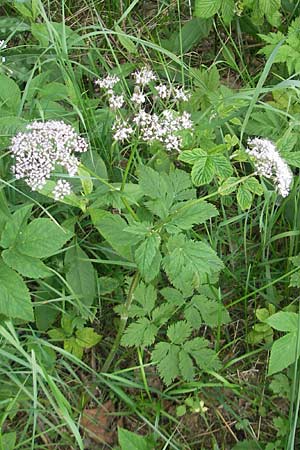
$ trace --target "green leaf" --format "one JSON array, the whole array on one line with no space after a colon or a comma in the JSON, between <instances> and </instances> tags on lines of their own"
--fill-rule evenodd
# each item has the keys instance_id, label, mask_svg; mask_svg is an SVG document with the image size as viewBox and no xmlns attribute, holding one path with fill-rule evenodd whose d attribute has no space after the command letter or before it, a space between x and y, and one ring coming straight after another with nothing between
<instances>
[{"instance_id":1,"label":"green leaf","mask_svg":"<svg viewBox=\"0 0 300 450\"><path fill-rule=\"evenodd\" d=\"M0 261L0 313L11 319L18 318L27 321L32 321L34 318L32 305L28 289L22 278L16 272L5 265L1 258Z\"/></svg>"},{"instance_id":2,"label":"green leaf","mask_svg":"<svg viewBox=\"0 0 300 450\"><path fill-rule=\"evenodd\" d=\"M159 249L161 240L159 235L157 233L153 233L148 236L145 239L138 247L135 252L135 260L142 276L145 280L148 283L154 279L158 275L160 268L161 259L162 259Z\"/></svg>"},{"instance_id":3,"label":"green leaf","mask_svg":"<svg viewBox=\"0 0 300 450\"><path fill-rule=\"evenodd\" d=\"M228 177L230 178L226 179L218 189L218 193L221 195L229 195L233 192L238 188L238 182L240 180L236 177Z\"/></svg>"},{"instance_id":4,"label":"green leaf","mask_svg":"<svg viewBox=\"0 0 300 450\"><path fill-rule=\"evenodd\" d=\"M80 345L78 343L76 338L75 337L71 337L64 340L64 349L79 359L81 359L83 355L83 352L84 348Z\"/></svg>"},{"instance_id":5,"label":"green leaf","mask_svg":"<svg viewBox=\"0 0 300 450\"><path fill-rule=\"evenodd\" d=\"M1 255L5 263L11 268L15 270L25 277L33 278L34 279L47 277L52 275L52 273L43 262L38 259L21 253L15 248L9 248L11 249L4 250Z\"/></svg>"},{"instance_id":6,"label":"green leaf","mask_svg":"<svg viewBox=\"0 0 300 450\"><path fill-rule=\"evenodd\" d=\"M181 349L179 353L179 366L181 374L184 380L188 381L192 381L193 380L195 375L195 371L192 359L191 358L187 352L183 349Z\"/></svg>"},{"instance_id":7,"label":"green leaf","mask_svg":"<svg viewBox=\"0 0 300 450\"><path fill-rule=\"evenodd\" d=\"M280 331L290 332L297 331L299 327L300 323L300 319L299 314L292 312L281 311L281 312L276 313L271 316L264 321L266 323L272 327L273 328Z\"/></svg>"},{"instance_id":8,"label":"green leaf","mask_svg":"<svg viewBox=\"0 0 300 450\"><path fill-rule=\"evenodd\" d=\"M145 436L140 436L136 434L125 429L119 427L118 430L118 437L119 443L121 447L121 450L153 450L153 444L152 440L151 440Z\"/></svg>"},{"instance_id":9,"label":"green leaf","mask_svg":"<svg viewBox=\"0 0 300 450\"><path fill-rule=\"evenodd\" d=\"M192 328L187 322L183 321L180 321L176 323L169 326L167 331L167 335L170 340L173 344L181 344L185 342L191 334L192 332Z\"/></svg>"},{"instance_id":10,"label":"green leaf","mask_svg":"<svg viewBox=\"0 0 300 450\"><path fill-rule=\"evenodd\" d=\"M32 221L25 229L18 241L18 250L22 253L29 256L40 258L46 258L54 254L72 237L73 233L64 229L49 219L45 218L40 218Z\"/></svg>"},{"instance_id":11,"label":"green leaf","mask_svg":"<svg viewBox=\"0 0 300 450\"><path fill-rule=\"evenodd\" d=\"M131 323L127 328L124 333L121 341L122 345L127 346L148 346L154 343L156 335L158 330L157 326L152 323L149 319L144 317L138 319L137 322Z\"/></svg>"},{"instance_id":12,"label":"green leaf","mask_svg":"<svg viewBox=\"0 0 300 450\"><path fill-rule=\"evenodd\" d=\"M211 275L218 272L222 269L223 264L214 251L210 246L203 242L188 240L184 235L180 234L169 238L167 245L168 253L163 260L163 266L172 284L177 288L186 293L191 293L193 289L198 287L200 283L206 281L206 275Z\"/></svg>"},{"instance_id":13,"label":"green leaf","mask_svg":"<svg viewBox=\"0 0 300 450\"><path fill-rule=\"evenodd\" d=\"M181 306L185 303L185 299L181 292L173 288L167 287L162 289L161 289L160 293L166 300L172 304L176 305Z\"/></svg>"},{"instance_id":14,"label":"green leaf","mask_svg":"<svg viewBox=\"0 0 300 450\"><path fill-rule=\"evenodd\" d=\"M12 215L11 219L7 222L1 237L0 245L5 248L7 248L13 245L19 236L25 228L28 220L31 213L32 208L32 204L26 205L20 208Z\"/></svg>"},{"instance_id":15,"label":"green leaf","mask_svg":"<svg viewBox=\"0 0 300 450\"><path fill-rule=\"evenodd\" d=\"M207 37L211 29L212 24L211 20L202 19L198 17L194 17L186 22L181 29L181 33L173 33L169 40L166 42L169 44L168 47L173 53L178 54L186 53L204 38Z\"/></svg>"},{"instance_id":16,"label":"green leaf","mask_svg":"<svg viewBox=\"0 0 300 450\"><path fill-rule=\"evenodd\" d=\"M78 174L80 178L81 183L84 194L87 195L91 194L93 190L93 182L91 177L88 171L83 168L85 167L79 166L77 170Z\"/></svg>"},{"instance_id":17,"label":"green leaf","mask_svg":"<svg viewBox=\"0 0 300 450\"><path fill-rule=\"evenodd\" d=\"M158 370L161 377L166 384L167 385L171 384L174 379L180 375L179 362L179 355L180 347L175 345L164 342L159 342L161 343L156 344L151 356L152 361L157 364Z\"/></svg>"},{"instance_id":18,"label":"green leaf","mask_svg":"<svg viewBox=\"0 0 300 450\"><path fill-rule=\"evenodd\" d=\"M130 54L136 55L138 52L137 48L133 41L129 38L119 26L116 22L114 26L114 27L117 33L116 34L117 37L121 44L127 51Z\"/></svg>"},{"instance_id":19,"label":"green leaf","mask_svg":"<svg viewBox=\"0 0 300 450\"><path fill-rule=\"evenodd\" d=\"M222 5L221 9L222 17L224 21L225 24L228 25L230 24L234 16L235 8L235 4L234 0L222 0Z\"/></svg>"},{"instance_id":20,"label":"green leaf","mask_svg":"<svg viewBox=\"0 0 300 450\"><path fill-rule=\"evenodd\" d=\"M215 370L219 370L221 366L220 362L215 351L207 347L209 343L206 339L200 337L192 339L184 344L184 350L188 353L193 357L198 367L202 370L206 371Z\"/></svg>"},{"instance_id":21,"label":"green leaf","mask_svg":"<svg viewBox=\"0 0 300 450\"><path fill-rule=\"evenodd\" d=\"M225 324L230 321L230 317L228 312L224 306L219 302L215 300L209 299L203 295L195 295L190 301L185 310L185 316L187 320L195 329L199 327L201 323L205 323L207 325L211 327L215 327L221 324ZM201 319L199 324L199 314Z\"/></svg>"},{"instance_id":22,"label":"green leaf","mask_svg":"<svg viewBox=\"0 0 300 450\"><path fill-rule=\"evenodd\" d=\"M290 152L281 151L281 155L285 160L288 164L294 167L300 168L300 151Z\"/></svg>"},{"instance_id":23,"label":"green leaf","mask_svg":"<svg viewBox=\"0 0 300 450\"><path fill-rule=\"evenodd\" d=\"M192 228L195 224L201 224L213 217L217 216L218 212L215 206L210 203L203 201L195 204L193 200L187 202L182 206L179 205L178 209L173 212L171 216L171 220L167 224L168 230L170 226L175 226L182 230L188 230Z\"/></svg>"},{"instance_id":24,"label":"green leaf","mask_svg":"<svg viewBox=\"0 0 300 450\"><path fill-rule=\"evenodd\" d=\"M5 433L1 435L1 440L2 448L6 450L15 450L16 438L17 437L16 432L8 432L10 433Z\"/></svg>"},{"instance_id":25,"label":"green leaf","mask_svg":"<svg viewBox=\"0 0 300 450\"><path fill-rule=\"evenodd\" d=\"M300 355L300 340L299 331L295 332L289 333L275 341L272 346L271 351L270 358L269 362L268 375L271 375L275 373L283 370L292 364L296 362Z\"/></svg>"},{"instance_id":26,"label":"green leaf","mask_svg":"<svg viewBox=\"0 0 300 450\"><path fill-rule=\"evenodd\" d=\"M65 259L64 261L66 269L66 280L77 297L87 306L91 306L96 295L96 287L95 270L86 253L82 250L78 244L76 244L68 249L65 254Z\"/></svg>"},{"instance_id":27,"label":"green leaf","mask_svg":"<svg viewBox=\"0 0 300 450\"><path fill-rule=\"evenodd\" d=\"M76 331L76 340L77 344L84 348L88 349L94 346L101 341L102 337L102 336L96 333L93 328L87 327L86 327Z\"/></svg>"},{"instance_id":28,"label":"green leaf","mask_svg":"<svg viewBox=\"0 0 300 450\"><path fill-rule=\"evenodd\" d=\"M179 160L188 164L194 165L193 164L195 163L200 159L207 155L207 153L203 150L200 148L195 148L191 150L186 150L181 152L178 157L178 161Z\"/></svg>"},{"instance_id":29,"label":"green leaf","mask_svg":"<svg viewBox=\"0 0 300 450\"><path fill-rule=\"evenodd\" d=\"M19 88L15 81L4 74L0 74L0 106L3 111L7 111L13 115L17 115L21 100L21 93Z\"/></svg>"},{"instance_id":30,"label":"green leaf","mask_svg":"<svg viewBox=\"0 0 300 450\"><path fill-rule=\"evenodd\" d=\"M152 310L154 309L157 297L157 292L154 286L150 284L148 286L141 281L136 288L134 294L134 302L140 305L139 309L134 308L134 304L133 304L131 309L135 309L135 315L142 317L146 315L150 315Z\"/></svg>"},{"instance_id":31,"label":"green leaf","mask_svg":"<svg viewBox=\"0 0 300 450\"><path fill-rule=\"evenodd\" d=\"M217 13L221 6L222 0L195 0L195 9L194 13L196 17L208 18L213 16L213 15Z\"/></svg>"},{"instance_id":32,"label":"green leaf","mask_svg":"<svg viewBox=\"0 0 300 450\"><path fill-rule=\"evenodd\" d=\"M93 209L89 209L91 216L93 224L115 251L121 256L128 260L133 261L133 246L141 239L131 234L127 233L128 226L125 220L118 215L109 213L110 212L99 210Z\"/></svg>"},{"instance_id":33,"label":"green leaf","mask_svg":"<svg viewBox=\"0 0 300 450\"><path fill-rule=\"evenodd\" d=\"M197 186L208 184L211 182L214 176L215 172L215 166L212 160L207 153L203 151L203 153L201 157L196 161L192 169L192 170L191 174L193 183Z\"/></svg>"},{"instance_id":34,"label":"green leaf","mask_svg":"<svg viewBox=\"0 0 300 450\"><path fill-rule=\"evenodd\" d=\"M247 190L248 190L254 194L259 195L259 196L263 194L263 188L257 179L253 177L252 177L243 182L243 187Z\"/></svg>"},{"instance_id":35,"label":"green leaf","mask_svg":"<svg viewBox=\"0 0 300 450\"><path fill-rule=\"evenodd\" d=\"M237 196L237 200L239 205L243 211L250 208L252 204L253 195L252 194L249 190L242 185L240 185L238 189Z\"/></svg>"}]
</instances>

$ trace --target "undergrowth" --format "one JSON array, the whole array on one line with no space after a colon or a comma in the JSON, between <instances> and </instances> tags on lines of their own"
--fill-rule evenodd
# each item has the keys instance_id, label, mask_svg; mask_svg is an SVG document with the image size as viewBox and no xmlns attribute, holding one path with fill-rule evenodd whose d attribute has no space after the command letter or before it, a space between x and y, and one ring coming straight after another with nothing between
<instances>
[{"instance_id":1,"label":"undergrowth","mask_svg":"<svg viewBox=\"0 0 300 450\"><path fill-rule=\"evenodd\" d=\"M96 1L1 0L0 5L0 250L0 449L117 449L126 450L177 449L290 450L299 448L300 358L299 269L299 115L300 111L299 52L299 1L294 0Z\"/></svg>"}]
</instances>

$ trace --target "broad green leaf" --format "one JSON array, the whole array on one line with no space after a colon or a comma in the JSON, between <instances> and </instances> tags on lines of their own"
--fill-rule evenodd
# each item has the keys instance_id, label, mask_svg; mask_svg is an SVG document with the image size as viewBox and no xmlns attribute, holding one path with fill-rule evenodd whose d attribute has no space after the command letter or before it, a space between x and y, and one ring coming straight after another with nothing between
<instances>
[{"instance_id":1,"label":"broad green leaf","mask_svg":"<svg viewBox=\"0 0 300 450\"><path fill-rule=\"evenodd\" d=\"M78 343L76 338L75 337L71 337L64 340L64 349L79 359L81 359L83 355L83 352L84 348Z\"/></svg>"},{"instance_id":2,"label":"broad green leaf","mask_svg":"<svg viewBox=\"0 0 300 450\"><path fill-rule=\"evenodd\" d=\"M20 105L21 97L21 93L19 88L15 81L4 74L0 74L0 106L3 111L7 111L13 115L17 113Z\"/></svg>"},{"instance_id":3,"label":"broad green leaf","mask_svg":"<svg viewBox=\"0 0 300 450\"><path fill-rule=\"evenodd\" d=\"M57 318L60 313L59 309L50 304L39 304L35 306L35 310L34 311L36 324L39 331L46 331L53 325Z\"/></svg>"},{"instance_id":4,"label":"broad green leaf","mask_svg":"<svg viewBox=\"0 0 300 450\"><path fill-rule=\"evenodd\" d=\"M166 385L170 385L174 379L180 375L179 362L179 355L180 347L176 345L163 342L159 342L161 343L156 344L151 356L152 361L157 364L158 369L159 373Z\"/></svg>"},{"instance_id":5,"label":"broad green leaf","mask_svg":"<svg viewBox=\"0 0 300 450\"><path fill-rule=\"evenodd\" d=\"M88 195L92 193L93 189L93 182L91 177L88 171L84 169L84 167L83 166L79 166L77 172L78 170L78 175L79 175L82 186L83 191L85 195Z\"/></svg>"},{"instance_id":6,"label":"broad green leaf","mask_svg":"<svg viewBox=\"0 0 300 450\"><path fill-rule=\"evenodd\" d=\"M222 304L215 300L209 299L203 295L195 295L191 300L190 304L200 313L204 323L211 327L215 327L221 324L225 324L230 321L230 317L228 312Z\"/></svg>"},{"instance_id":7,"label":"broad green leaf","mask_svg":"<svg viewBox=\"0 0 300 450\"><path fill-rule=\"evenodd\" d=\"M121 341L122 345L127 346L148 346L154 343L156 335L158 330L157 326L150 322L150 320L144 317L138 319L137 322L131 323L127 328L124 333Z\"/></svg>"},{"instance_id":8,"label":"broad green leaf","mask_svg":"<svg viewBox=\"0 0 300 450\"><path fill-rule=\"evenodd\" d=\"M118 435L119 445L121 446L121 450L153 450L153 444L152 440L151 440L145 436L140 436L136 434L125 429L119 427L118 430Z\"/></svg>"},{"instance_id":9,"label":"broad green leaf","mask_svg":"<svg viewBox=\"0 0 300 450\"><path fill-rule=\"evenodd\" d=\"M218 189L218 193L221 195L229 195L233 192L238 188L238 183L239 179L236 177L230 177L224 181L223 184L220 185Z\"/></svg>"},{"instance_id":10,"label":"broad green leaf","mask_svg":"<svg viewBox=\"0 0 300 450\"><path fill-rule=\"evenodd\" d=\"M217 216L218 212L215 206L205 201L195 203L192 199L191 201L184 203L184 205L179 204L177 209L171 213L171 220L167 222L167 227L173 226L177 227L182 230L187 230L191 229L194 225L203 223L213 217Z\"/></svg>"},{"instance_id":11,"label":"broad green leaf","mask_svg":"<svg viewBox=\"0 0 300 450\"><path fill-rule=\"evenodd\" d=\"M251 192L246 188L242 185L240 185L238 189L237 196L237 200L239 205L243 211L250 208L252 203L253 196Z\"/></svg>"},{"instance_id":12,"label":"broad green leaf","mask_svg":"<svg viewBox=\"0 0 300 450\"><path fill-rule=\"evenodd\" d=\"M33 314L33 309L28 289L21 276L11 269L0 259L0 313L11 319L16 318L31 322L34 319Z\"/></svg>"},{"instance_id":13,"label":"broad green leaf","mask_svg":"<svg viewBox=\"0 0 300 450\"><path fill-rule=\"evenodd\" d=\"M189 240L183 235L176 235L169 238L167 245L168 253L163 260L164 269L173 285L185 293L192 293L193 288L197 288L202 283L206 280L206 275L211 275L218 272L222 269L223 264L214 251L210 246L203 242L196 242Z\"/></svg>"},{"instance_id":14,"label":"broad green leaf","mask_svg":"<svg viewBox=\"0 0 300 450\"><path fill-rule=\"evenodd\" d=\"M142 276L145 280L148 283L154 279L158 275L160 268L161 259L162 259L159 249L161 240L159 235L157 233L153 233L148 236L145 239L137 248L135 252L135 261Z\"/></svg>"},{"instance_id":15,"label":"broad green leaf","mask_svg":"<svg viewBox=\"0 0 300 450\"><path fill-rule=\"evenodd\" d=\"M185 23L181 29L181 32L176 31L171 37L168 41L168 47L173 53L177 54L186 53L204 38L207 37L211 29L212 24L211 20L202 19L198 17L195 17Z\"/></svg>"},{"instance_id":16,"label":"broad green leaf","mask_svg":"<svg viewBox=\"0 0 300 450\"><path fill-rule=\"evenodd\" d=\"M36 258L20 253L17 249L13 248L8 249L3 251L1 256L6 264L10 267L18 272L23 276L35 279L47 277L52 275L52 273L43 262Z\"/></svg>"},{"instance_id":17,"label":"broad green leaf","mask_svg":"<svg viewBox=\"0 0 300 450\"><path fill-rule=\"evenodd\" d=\"M268 376L283 370L295 362L299 358L300 354L300 334L299 329L297 332L289 333L275 341L272 346L269 363Z\"/></svg>"},{"instance_id":18,"label":"broad green leaf","mask_svg":"<svg viewBox=\"0 0 300 450\"><path fill-rule=\"evenodd\" d=\"M167 334L168 337L173 344L181 344L185 342L191 334L192 332L192 328L187 322L183 321L179 321L178 323L172 324L168 327Z\"/></svg>"},{"instance_id":19,"label":"broad green leaf","mask_svg":"<svg viewBox=\"0 0 300 450\"><path fill-rule=\"evenodd\" d=\"M105 295L111 293L117 289L120 285L120 281L118 279L106 276L99 278L100 290L101 295Z\"/></svg>"},{"instance_id":20,"label":"broad green leaf","mask_svg":"<svg viewBox=\"0 0 300 450\"><path fill-rule=\"evenodd\" d=\"M276 313L271 316L264 321L273 328L280 331L291 332L299 330L300 333L300 319L299 314L292 312L281 311L281 312Z\"/></svg>"},{"instance_id":21,"label":"broad green leaf","mask_svg":"<svg viewBox=\"0 0 300 450\"><path fill-rule=\"evenodd\" d=\"M103 160L96 150L89 150L89 151L81 155L81 162L84 166L92 171L95 175L104 180L108 180L108 176L106 166ZM99 180L95 177L94 176L93 182L96 188L98 186L103 186L103 185L100 180Z\"/></svg>"},{"instance_id":22,"label":"broad green leaf","mask_svg":"<svg viewBox=\"0 0 300 450\"><path fill-rule=\"evenodd\" d=\"M162 295L169 303L180 306L184 304L185 303L185 299L181 292L173 288L167 287L162 289L161 290L160 292Z\"/></svg>"},{"instance_id":23,"label":"broad green leaf","mask_svg":"<svg viewBox=\"0 0 300 450\"><path fill-rule=\"evenodd\" d=\"M54 254L71 238L73 233L64 229L55 223L50 219L44 218L40 218L34 220L26 227L18 241L18 250L22 253L29 256L40 258L46 258Z\"/></svg>"},{"instance_id":24,"label":"broad green leaf","mask_svg":"<svg viewBox=\"0 0 300 450\"><path fill-rule=\"evenodd\" d=\"M84 348L88 349L94 346L101 341L102 337L102 336L96 333L93 328L89 327L85 327L76 331L76 338L77 344Z\"/></svg>"},{"instance_id":25,"label":"broad green leaf","mask_svg":"<svg viewBox=\"0 0 300 450\"><path fill-rule=\"evenodd\" d=\"M223 155L215 154L211 154L210 157L214 165L216 174L222 179L229 178L232 174L233 170L231 165L228 159Z\"/></svg>"},{"instance_id":26,"label":"broad green leaf","mask_svg":"<svg viewBox=\"0 0 300 450\"><path fill-rule=\"evenodd\" d=\"M39 88L39 96L45 99L47 99L53 101L59 101L66 100L68 96L68 92L67 88L64 84L57 82L51 82L46 84L44 84L40 90Z\"/></svg>"},{"instance_id":27,"label":"broad green leaf","mask_svg":"<svg viewBox=\"0 0 300 450\"><path fill-rule=\"evenodd\" d=\"M71 192L71 194L67 195L62 199L61 198L60 202L79 208L83 211L87 210L86 209L86 203L85 199L78 196L75 193ZM44 186L43 187L43 188L38 190L39 193L53 199L54 198L53 191L56 185L56 182L52 180L48 180Z\"/></svg>"},{"instance_id":28,"label":"broad green leaf","mask_svg":"<svg viewBox=\"0 0 300 450\"><path fill-rule=\"evenodd\" d=\"M100 233L116 252L121 256L128 260L133 261L133 247L140 239L133 235L126 232L128 226L125 220L118 215L109 213L105 211L93 209L88 209L91 215L92 221L94 225Z\"/></svg>"},{"instance_id":29,"label":"broad green leaf","mask_svg":"<svg viewBox=\"0 0 300 450\"><path fill-rule=\"evenodd\" d=\"M192 165L205 156L206 156L206 152L200 148L195 148L191 150L185 150L180 153L178 157L179 160L188 164L190 164Z\"/></svg>"},{"instance_id":30,"label":"broad green leaf","mask_svg":"<svg viewBox=\"0 0 300 450\"><path fill-rule=\"evenodd\" d=\"M12 215L11 219L7 222L1 237L0 245L5 248L7 248L13 245L18 237L19 237L24 230L27 222L31 213L32 208L32 204L26 205L20 208Z\"/></svg>"},{"instance_id":31,"label":"broad green leaf","mask_svg":"<svg viewBox=\"0 0 300 450\"><path fill-rule=\"evenodd\" d=\"M285 160L288 164L294 167L300 168L300 151L290 152L281 151L281 155Z\"/></svg>"},{"instance_id":32,"label":"broad green leaf","mask_svg":"<svg viewBox=\"0 0 300 450\"><path fill-rule=\"evenodd\" d=\"M65 254L65 260L64 260L66 271L66 280L72 290L82 303L83 303L87 306L91 306L96 295L96 285L95 270L86 253L82 250L78 244L76 244L68 249Z\"/></svg>"},{"instance_id":33,"label":"broad green leaf","mask_svg":"<svg viewBox=\"0 0 300 450\"><path fill-rule=\"evenodd\" d=\"M195 9L194 13L196 17L208 18L213 16L213 15L217 13L221 6L222 0L195 0Z\"/></svg>"},{"instance_id":34,"label":"broad green leaf","mask_svg":"<svg viewBox=\"0 0 300 450\"><path fill-rule=\"evenodd\" d=\"M222 4L221 9L222 17L226 25L229 25L232 20L234 16L235 8L235 4L234 0L222 0Z\"/></svg>"},{"instance_id":35,"label":"broad green leaf","mask_svg":"<svg viewBox=\"0 0 300 450\"><path fill-rule=\"evenodd\" d=\"M16 432L11 432L7 433L1 434L1 442L3 450L15 450L16 438L17 437Z\"/></svg>"},{"instance_id":36,"label":"broad green leaf","mask_svg":"<svg viewBox=\"0 0 300 450\"><path fill-rule=\"evenodd\" d=\"M139 180L139 184L143 194L153 199L159 199L162 197L167 197L170 185L168 177L166 174L160 173L147 166L140 166L138 170Z\"/></svg>"},{"instance_id":37,"label":"broad green leaf","mask_svg":"<svg viewBox=\"0 0 300 450\"><path fill-rule=\"evenodd\" d=\"M259 195L259 196L263 194L263 188L257 179L253 177L252 177L243 182L243 187L248 190L254 194Z\"/></svg>"},{"instance_id":38,"label":"broad green leaf","mask_svg":"<svg viewBox=\"0 0 300 450\"><path fill-rule=\"evenodd\" d=\"M193 166L191 174L193 183L197 186L208 184L212 181L213 178L215 173L215 166L212 160L206 152L203 152L203 156L202 156L197 160Z\"/></svg>"}]
</instances>

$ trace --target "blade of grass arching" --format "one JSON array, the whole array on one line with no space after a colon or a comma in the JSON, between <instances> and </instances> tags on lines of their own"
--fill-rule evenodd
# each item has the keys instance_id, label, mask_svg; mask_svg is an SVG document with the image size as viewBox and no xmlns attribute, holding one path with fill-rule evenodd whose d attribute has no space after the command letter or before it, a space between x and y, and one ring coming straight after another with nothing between
<instances>
[{"instance_id":1,"label":"blade of grass arching","mask_svg":"<svg viewBox=\"0 0 300 450\"><path fill-rule=\"evenodd\" d=\"M289 417L290 431L289 433L287 446L286 450L295 450L295 441L297 429L299 413L300 403L300 371L299 358L297 358L294 365L293 377L292 384L292 388L291 405ZM300 306L298 309L298 327L297 336L296 355L300 354Z\"/></svg>"},{"instance_id":2,"label":"blade of grass arching","mask_svg":"<svg viewBox=\"0 0 300 450\"><path fill-rule=\"evenodd\" d=\"M138 3L142 3L142 0L133 0L128 7L121 16L116 23L119 25L119 24L123 22L135 7Z\"/></svg>"},{"instance_id":3,"label":"blade of grass arching","mask_svg":"<svg viewBox=\"0 0 300 450\"><path fill-rule=\"evenodd\" d=\"M254 90L252 98L244 119L241 129L240 138L240 142L242 142L243 136L250 117L254 107L261 93L264 84L269 74L271 67L272 66L279 49L283 43L285 41L283 40L277 44L267 61L256 87Z\"/></svg>"},{"instance_id":4,"label":"blade of grass arching","mask_svg":"<svg viewBox=\"0 0 300 450\"><path fill-rule=\"evenodd\" d=\"M35 448L36 437L37 417L37 407L38 403L37 398L38 398L37 377L37 370L35 354L34 350L32 350L31 353L32 376L33 392L33 421L32 434L31 449L34 450Z\"/></svg>"}]
</instances>

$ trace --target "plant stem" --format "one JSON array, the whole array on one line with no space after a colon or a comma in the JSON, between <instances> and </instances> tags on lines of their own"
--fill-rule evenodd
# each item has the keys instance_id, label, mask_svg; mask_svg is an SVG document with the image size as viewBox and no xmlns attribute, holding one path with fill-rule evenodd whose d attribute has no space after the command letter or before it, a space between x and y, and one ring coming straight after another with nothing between
<instances>
[{"instance_id":1,"label":"plant stem","mask_svg":"<svg viewBox=\"0 0 300 450\"><path fill-rule=\"evenodd\" d=\"M120 322L117 334L110 352L105 361L102 368L102 372L107 372L116 354L124 331L127 323L128 318L128 314L133 298L133 294L138 283L140 277L139 272L136 272L133 278L130 286L125 304L125 310L120 319Z\"/></svg>"}]
</instances>

